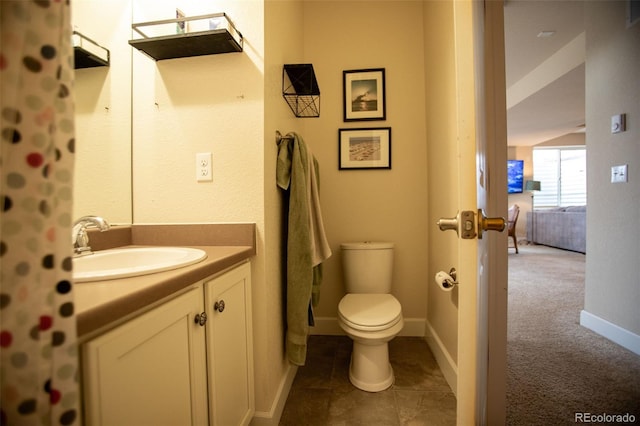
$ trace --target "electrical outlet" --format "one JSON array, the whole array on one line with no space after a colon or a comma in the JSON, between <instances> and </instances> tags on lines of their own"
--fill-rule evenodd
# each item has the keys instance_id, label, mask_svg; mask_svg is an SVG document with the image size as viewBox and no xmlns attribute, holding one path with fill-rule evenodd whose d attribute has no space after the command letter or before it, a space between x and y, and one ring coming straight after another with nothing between
<instances>
[{"instance_id":1,"label":"electrical outlet","mask_svg":"<svg viewBox=\"0 0 640 426\"><path fill-rule=\"evenodd\" d=\"M213 181L212 172L212 153L208 152L209 153L200 153L196 154L196 179L198 182Z\"/></svg>"},{"instance_id":2,"label":"electrical outlet","mask_svg":"<svg viewBox=\"0 0 640 426\"><path fill-rule=\"evenodd\" d=\"M628 182L627 171L627 166L626 164L624 165L612 166L611 169L611 182L614 183L621 183Z\"/></svg>"}]
</instances>

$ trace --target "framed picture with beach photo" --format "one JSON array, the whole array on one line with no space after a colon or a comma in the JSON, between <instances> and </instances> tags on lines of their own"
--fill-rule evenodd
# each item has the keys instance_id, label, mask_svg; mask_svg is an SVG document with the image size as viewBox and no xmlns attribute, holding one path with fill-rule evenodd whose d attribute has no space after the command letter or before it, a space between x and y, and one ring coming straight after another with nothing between
<instances>
[{"instance_id":1,"label":"framed picture with beach photo","mask_svg":"<svg viewBox=\"0 0 640 426\"><path fill-rule=\"evenodd\" d=\"M343 86L344 122L354 121L381 120L386 120L385 70L384 68L378 68L376 69L348 70L343 72Z\"/></svg>"},{"instance_id":2,"label":"framed picture with beach photo","mask_svg":"<svg viewBox=\"0 0 640 426\"><path fill-rule=\"evenodd\" d=\"M383 128L360 128L356 129L348 128L339 129L339 170L354 169L391 169L391 127L385 127Z\"/></svg>"}]
</instances>

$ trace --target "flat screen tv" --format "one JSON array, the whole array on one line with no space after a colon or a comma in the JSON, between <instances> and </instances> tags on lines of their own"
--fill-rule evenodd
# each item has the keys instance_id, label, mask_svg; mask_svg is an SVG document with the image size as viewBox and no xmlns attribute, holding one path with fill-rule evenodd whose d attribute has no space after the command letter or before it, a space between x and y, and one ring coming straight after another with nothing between
<instances>
[{"instance_id":1,"label":"flat screen tv","mask_svg":"<svg viewBox=\"0 0 640 426\"><path fill-rule=\"evenodd\" d=\"M508 160L507 165L508 192L510 194L523 192L523 184L524 164L524 160Z\"/></svg>"}]
</instances>

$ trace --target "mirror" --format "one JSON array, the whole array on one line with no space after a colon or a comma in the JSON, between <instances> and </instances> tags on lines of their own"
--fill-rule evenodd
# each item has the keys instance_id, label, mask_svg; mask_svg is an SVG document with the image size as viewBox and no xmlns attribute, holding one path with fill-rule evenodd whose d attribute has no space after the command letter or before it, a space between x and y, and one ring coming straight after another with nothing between
<instances>
[{"instance_id":1,"label":"mirror","mask_svg":"<svg viewBox=\"0 0 640 426\"><path fill-rule=\"evenodd\" d=\"M74 181L74 201L73 220L85 215L100 215L112 224L132 224L131 116L131 52L128 42L131 35L131 0L109 0L106 8L104 0L74 0L72 8L73 29L87 36L108 49L111 55L111 67L98 67L75 70L76 163Z\"/></svg>"}]
</instances>

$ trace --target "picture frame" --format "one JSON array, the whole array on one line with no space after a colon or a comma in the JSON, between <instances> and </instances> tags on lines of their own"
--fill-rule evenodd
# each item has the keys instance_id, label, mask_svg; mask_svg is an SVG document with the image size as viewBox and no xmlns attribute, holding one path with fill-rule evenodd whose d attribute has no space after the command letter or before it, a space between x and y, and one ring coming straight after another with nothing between
<instances>
[{"instance_id":1,"label":"picture frame","mask_svg":"<svg viewBox=\"0 0 640 426\"><path fill-rule=\"evenodd\" d=\"M343 98L344 122L356 121L379 120L386 120L386 106L385 71L384 67L374 69L347 70L343 71Z\"/></svg>"},{"instance_id":2,"label":"picture frame","mask_svg":"<svg viewBox=\"0 0 640 426\"><path fill-rule=\"evenodd\" d=\"M339 141L338 146L339 170L374 169L391 169L391 127L381 127L379 128L343 128L338 130L338 137Z\"/></svg>"}]
</instances>

